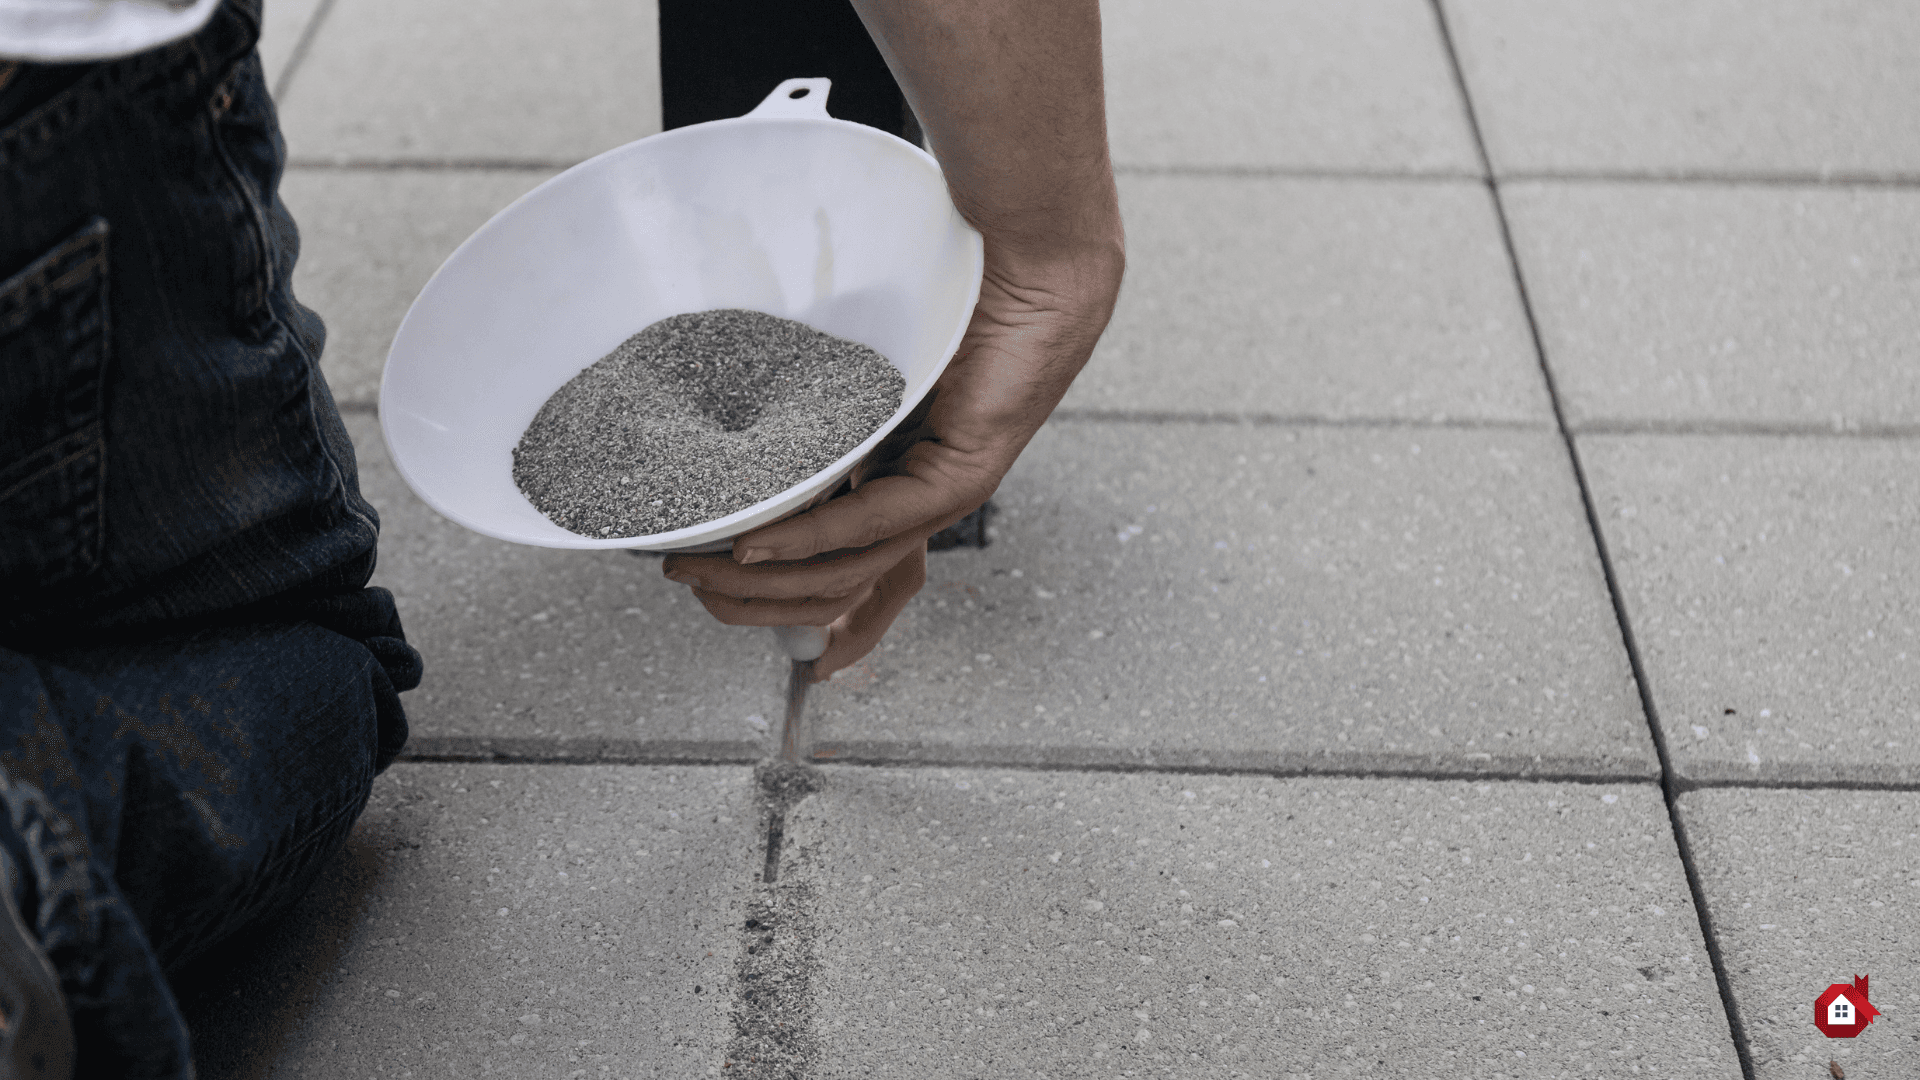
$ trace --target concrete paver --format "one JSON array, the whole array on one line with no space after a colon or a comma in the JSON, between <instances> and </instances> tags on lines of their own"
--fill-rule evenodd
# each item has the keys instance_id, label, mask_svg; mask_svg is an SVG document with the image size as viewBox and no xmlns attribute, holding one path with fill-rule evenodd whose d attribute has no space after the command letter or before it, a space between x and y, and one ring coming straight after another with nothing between
<instances>
[{"instance_id":1,"label":"concrete paver","mask_svg":"<svg viewBox=\"0 0 1920 1080\"><path fill-rule=\"evenodd\" d=\"M1263 166L1480 173L1480 165L1432 11L1423 0L1353 0L1334 8L1304 0L1194 0L1174 6L1149 0L1105 0L1101 5L1104 68L1112 155L1118 165Z\"/></svg>"},{"instance_id":2,"label":"concrete paver","mask_svg":"<svg viewBox=\"0 0 1920 1080\"><path fill-rule=\"evenodd\" d=\"M450 170L415 171L294 168L282 183L282 194L301 232L302 249L293 280L296 297L324 318L329 332L321 366L337 401L347 405L374 405L391 342L415 297L448 256L493 215L554 174L546 171Z\"/></svg>"},{"instance_id":3,"label":"concrete paver","mask_svg":"<svg viewBox=\"0 0 1920 1080\"><path fill-rule=\"evenodd\" d=\"M1913 379L1911 342L1920 334L1920 304L1910 238L1920 227L1920 191L1896 189L1644 184L1508 184L1503 191L1546 351L1570 422L1733 422L1912 426L1920 416L1920 380Z\"/></svg>"},{"instance_id":4,"label":"concrete paver","mask_svg":"<svg viewBox=\"0 0 1920 1080\"><path fill-rule=\"evenodd\" d=\"M1900 1077L1920 1074L1920 1038L1910 1025L1920 1001L1911 974L1920 968L1920 858L1920 796L1913 792L1704 790L1682 796L1682 815L1760 1080L1791 1080L1825 1074L1828 1061L1838 1060L1850 1078ZM1871 1003L1884 1014L1854 1039L1827 1039L1813 1024L1813 1000L1833 982L1851 983L1856 975L1868 975Z\"/></svg>"},{"instance_id":5,"label":"concrete paver","mask_svg":"<svg viewBox=\"0 0 1920 1080\"><path fill-rule=\"evenodd\" d=\"M1128 270L1113 318L1091 361L1062 402L1065 408L1219 412L1321 417L1464 418L1552 425L1551 411L1490 197L1476 182L1339 181L1223 176L1121 176L1117 178L1128 239Z\"/></svg>"},{"instance_id":6,"label":"concrete paver","mask_svg":"<svg viewBox=\"0 0 1920 1080\"><path fill-rule=\"evenodd\" d=\"M661 130L656 5L607 0L545 0L536 6L504 0L337 0L282 101L281 115L290 153L296 159L577 161Z\"/></svg>"},{"instance_id":7,"label":"concrete paver","mask_svg":"<svg viewBox=\"0 0 1920 1080\"><path fill-rule=\"evenodd\" d=\"M1133 260L1115 317L1091 363L1062 404L1067 408L1218 411L1325 417L1460 418L1550 425L1550 410L1485 190L1473 185L1128 176L1120 180ZM390 341L413 298L449 254L492 215L553 174L543 171L342 170L292 169L282 191L304 235L295 293L328 321L329 337L322 367L341 402L373 404Z\"/></svg>"},{"instance_id":8,"label":"concrete paver","mask_svg":"<svg viewBox=\"0 0 1920 1080\"><path fill-rule=\"evenodd\" d=\"M731 1035L730 1001L743 915L761 842L755 784L746 768L401 764L380 777L344 860L337 860L271 939L235 959L228 980L209 980L183 995L204 1077L481 1076L638 1078L707 1075Z\"/></svg>"},{"instance_id":9,"label":"concrete paver","mask_svg":"<svg viewBox=\"0 0 1920 1080\"><path fill-rule=\"evenodd\" d=\"M302 35L322 4L322 0L271 0L264 4L259 48L268 85L272 87L280 80Z\"/></svg>"},{"instance_id":10,"label":"concrete paver","mask_svg":"<svg viewBox=\"0 0 1920 1080\"><path fill-rule=\"evenodd\" d=\"M1801 437L1583 436L1579 441L1609 550L1677 774L1694 780L1912 783L1920 779L1920 748L1912 734L1920 713L1920 500L1920 441Z\"/></svg>"},{"instance_id":11,"label":"concrete paver","mask_svg":"<svg viewBox=\"0 0 1920 1080\"><path fill-rule=\"evenodd\" d=\"M521 546L481 536L441 518L416 497L393 469L373 416L358 414L345 417L359 460L362 491L382 515L380 559L372 584L392 589L410 640L426 657L422 685L405 698L416 752L490 752L572 757L605 754L692 759L754 760L776 746L783 711L788 663L768 630L722 626L683 587L662 579L658 560L636 558L622 551L569 551Z\"/></svg>"},{"instance_id":12,"label":"concrete paver","mask_svg":"<svg viewBox=\"0 0 1920 1080\"><path fill-rule=\"evenodd\" d=\"M597 764L402 763L385 775L348 851L292 916L185 994L206 1076L487 1075L540 1077L829 1076L1738 1076L1735 1052L1655 778L1658 766L1590 530L1549 407L1435 12L1428 0L1104 2L1109 123L1132 256L1120 307L1089 369L999 491L993 547L943 553L879 652L811 694L824 789L774 817L743 763L773 749L787 668L766 631L721 627L650 558L517 547L473 535L431 513L396 477L372 414L384 354L406 306L446 255L489 216L564 164L659 130L655 5L335 2L281 103L294 158L422 168L293 167L284 189L307 239L295 287L331 326L326 367L385 523L378 583L393 589L428 671L408 700L416 754L490 754ZM1616 576L1680 781L1804 785L1914 784L1917 439L1588 434L1578 439ZM1553 182L1501 186L1548 355L1574 428L1911 427L1919 403L1897 346L1920 330L1902 238L1918 223L1907 187ZM1918 21L1897 4L1443 1L1495 166L1502 172L1920 175ZM1905 914L1920 816L1913 792L1706 790L1682 799L1694 853L1762 1080L1808 1075L1838 1056L1856 1078L1901 1072L1920 1044L1899 1032L1916 945ZM1884 1021L1847 1046L1816 1039L1806 1016L1821 986L1869 972ZM270 0L262 56L277 78L321 0ZM1246 776L1266 770L1372 772L1372 779ZM770 822L784 828L784 858L765 859ZM1178 414L1258 414L1245 426Z\"/></svg>"},{"instance_id":13,"label":"concrete paver","mask_svg":"<svg viewBox=\"0 0 1920 1080\"><path fill-rule=\"evenodd\" d=\"M1840 0L1704 0L1683 4L1638 0L1598 4L1575 0L1443 0L1495 171L1678 171L1911 173L1920 168L1920 134L1906 119L1920 109L1920 70L1910 61L1920 47L1920 24L1903 5Z\"/></svg>"},{"instance_id":14,"label":"concrete paver","mask_svg":"<svg viewBox=\"0 0 1920 1080\"><path fill-rule=\"evenodd\" d=\"M1652 785L1595 785L830 769L823 790L789 815L783 877L809 884L817 907L814 1077L847 1076L1655 1076L1736 1077L1740 1074L1659 793Z\"/></svg>"},{"instance_id":15,"label":"concrete paver","mask_svg":"<svg viewBox=\"0 0 1920 1080\"><path fill-rule=\"evenodd\" d=\"M858 759L1222 765L1245 768L1432 769L1649 777L1656 764L1591 537L1558 436L1528 431L1401 430L1054 422L1041 430L1000 489L993 545L930 557L929 582L871 657L816 689L808 705L824 753Z\"/></svg>"}]
</instances>

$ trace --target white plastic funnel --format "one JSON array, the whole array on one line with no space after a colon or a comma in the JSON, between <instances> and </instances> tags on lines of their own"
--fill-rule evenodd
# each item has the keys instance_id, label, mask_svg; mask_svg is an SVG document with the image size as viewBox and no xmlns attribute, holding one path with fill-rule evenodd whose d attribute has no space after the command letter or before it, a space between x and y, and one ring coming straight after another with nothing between
<instances>
[{"instance_id":1,"label":"white plastic funnel","mask_svg":"<svg viewBox=\"0 0 1920 1080\"><path fill-rule=\"evenodd\" d=\"M828 78L788 79L748 115L663 132L607 152L554 177L501 211L454 252L416 298L390 349L379 398L383 433L399 473L420 497L443 516L487 536L541 547L723 551L738 534L790 515L828 493L921 402L955 353L977 302L983 267L983 239L956 211L936 160L904 139L827 115ZM787 318L875 349L899 370L907 382L901 408L867 440L809 479L762 503L692 528L634 537L592 538L567 531L541 514L516 487L510 453L550 394L636 332L673 314L739 307Z\"/></svg>"}]
</instances>

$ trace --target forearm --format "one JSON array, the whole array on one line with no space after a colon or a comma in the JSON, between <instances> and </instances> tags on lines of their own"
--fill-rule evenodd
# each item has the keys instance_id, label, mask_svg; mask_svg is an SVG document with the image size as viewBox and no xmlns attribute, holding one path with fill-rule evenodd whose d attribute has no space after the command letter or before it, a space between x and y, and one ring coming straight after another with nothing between
<instances>
[{"instance_id":1,"label":"forearm","mask_svg":"<svg viewBox=\"0 0 1920 1080\"><path fill-rule=\"evenodd\" d=\"M927 133L929 147L942 166L957 209L993 243L1048 260L1069 252L1123 260L1123 237L1106 135L1098 0L851 0Z\"/></svg>"}]
</instances>

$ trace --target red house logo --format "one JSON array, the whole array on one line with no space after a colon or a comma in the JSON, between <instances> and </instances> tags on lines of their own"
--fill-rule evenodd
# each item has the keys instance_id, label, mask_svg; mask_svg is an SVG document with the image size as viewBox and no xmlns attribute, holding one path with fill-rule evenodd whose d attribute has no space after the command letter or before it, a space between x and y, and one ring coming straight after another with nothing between
<instances>
[{"instance_id":1,"label":"red house logo","mask_svg":"<svg viewBox=\"0 0 1920 1080\"><path fill-rule=\"evenodd\" d=\"M1868 976L1855 976L1853 984L1840 983L1831 984L1814 1002L1814 1024L1827 1038L1855 1038L1881 1013L1868 1001Z\"/></svg>"}]
</instances>

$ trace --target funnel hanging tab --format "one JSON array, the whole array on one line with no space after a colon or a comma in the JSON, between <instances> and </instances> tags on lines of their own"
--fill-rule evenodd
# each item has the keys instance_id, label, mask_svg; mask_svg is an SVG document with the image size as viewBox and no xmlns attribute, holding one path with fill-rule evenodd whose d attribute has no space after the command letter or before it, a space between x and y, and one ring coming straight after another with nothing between
<instances>
[{"instance_id":1,"label":"funnel hanging tab","mask_svg":"<svg viewBox=\"0 0 1920 1080\"><path fill-rule=\"evenodd\" d=\"M755 108L744 116L748 118L785 118L832 119L827 111L827 101L831 88L831 80L823 77L813 78L794 78L785 80Z\"/></svg>"}]
</instances>

